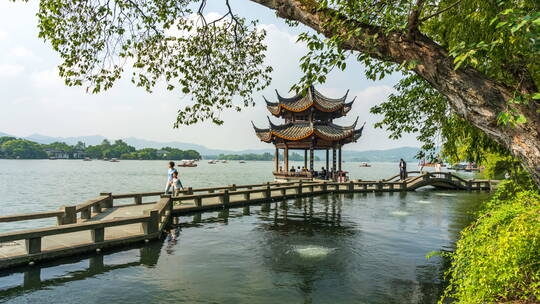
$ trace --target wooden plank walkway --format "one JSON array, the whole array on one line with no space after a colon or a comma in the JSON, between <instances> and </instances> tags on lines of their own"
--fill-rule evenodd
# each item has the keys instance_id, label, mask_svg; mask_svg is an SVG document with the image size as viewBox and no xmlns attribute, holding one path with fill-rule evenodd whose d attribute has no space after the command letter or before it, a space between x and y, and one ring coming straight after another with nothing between
<instances>
[{"instance_id":1,"label":"wooden plank walkway","mask_svg":"<svg viewBox=\"0 0 540 304\"><path fill-rule=\"evenodd\" d=\"M450 173L425 173L410 177L403 181L396 180L396 176L381 181L352 181L344 183L316 181L307 182L272 183L238 186L234 185L219 187L192 189L188 188L174 196L164 195L160 192L120 194L102 193L96 198L75 206L65 206L56 211L13 215L0 217L0 222L8 222L55 217L57 218L57 226L11 232L0 234L0 269L20 265L31 264L43 260L53 259L130 243L160 238L164 229L170 222L174 215L237 207L304 196L312 196L333 193L412 191L425 186L432 186L444 189L467 190L491 190L497 181L475 180L465 180ZM133 205L114 206L114 199L133 198ZM159 197L156 202L143 203L143 197ZM408 172L412 175L419 172Z\"/></svg>"}]
</instances>

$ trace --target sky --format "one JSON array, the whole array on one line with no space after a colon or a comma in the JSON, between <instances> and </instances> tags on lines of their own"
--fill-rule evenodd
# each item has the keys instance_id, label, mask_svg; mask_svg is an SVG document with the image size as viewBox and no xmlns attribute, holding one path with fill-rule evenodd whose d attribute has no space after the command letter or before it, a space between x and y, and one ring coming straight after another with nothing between
<instances>
[{"instance_id":1,"label":"sky","mask_svg":"<svg viewBox=\"0 0 540 304\"><path fill-rule=\"evenodd\" d=\"M290 96L288 89L302 77L298 59L307 51L305 45L296 42L296 36L306 28L290 28L270 10L246 0L233 1L233 9L245 17L259 20L259 26L267 31L267 63L273 67L272 82L264 91L255 93L256 106L239 112L232 111L220 113L225 123L219 126L206 122L176 129L172 128L178 109L189 102L189 97L162 89L157 89L151 94L131 84L127 74L108 91L97 94L88 94L83 87L67 87L58 75L56 67L61 61L48 43L38 38L37 19L36 15L38 2L31 0L27 3L0 1L0 132L22 137L37 133L44 135L61 137L99 135L114 139L132 137L157 141L174 141L200 144L213 149L237 150L270 148L270 144L262 143L256 138L251 125L251 119L259 127L266 127L268 114L262 96L275 101L275 89L283 96ZM316 88L329 97L340 97L350 88L349 98L357 97L353 108L346 117L336 120L336 124L351 125L359 115L359 122L367 122L362 137L358 142L344 146L346 150L362 150L385 149L407 146L419 146L413 134L394 140L389 139L386 131L373 128L373 124L382 118L369 113L369 108L386 100L392 90L400 75L392 75L380 81L372 81L365 78L362 65L350 59L346 71L333 71L324 85L320 85ZM216 5L221 1L212 1L206 8L206 14L219 14L223 8ZM271 118L275 124L280 121L276 118Z\"/></svg>"}]
</instances>

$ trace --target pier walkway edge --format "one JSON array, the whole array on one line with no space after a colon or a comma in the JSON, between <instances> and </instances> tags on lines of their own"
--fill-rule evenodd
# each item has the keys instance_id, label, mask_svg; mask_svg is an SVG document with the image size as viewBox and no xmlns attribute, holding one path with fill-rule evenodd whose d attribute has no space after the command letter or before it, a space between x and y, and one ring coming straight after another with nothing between
<instances>
[{"instance_id":1,"label":"pier walkway edge","mask_svg":"<svg viewBox=\"0 0 540 304\"><path fill-rule=\"evenodd\" d=\"M0 216L0 222L13 222L49 218L57 218L57 226L9 232L0 234L0 269L30 264L46 260L50 260L113 247L120 247L127 244L148 241L161 238L165 229L171 222L173 217L185 214L262 204L293 198L334 193L355 193L412 191L425 186L432 186L439 189L473 191L490 190L497 185L499 181L489 180L467 180L448 172L427 172L411 171L409 175L418 174L401 181L398 175L384 180L370 181L355 180L343 183L320 181L252 184L202 188L187 188L175 196L165 195L161 192L149 192L122 194L102 193L98 197L74 206L64 206L57 210L42 212ZM131 204L118 204L121 199L133 199ZM158 197L157 201L143 202L145 198Z\"/></svg>"}]
</instances>

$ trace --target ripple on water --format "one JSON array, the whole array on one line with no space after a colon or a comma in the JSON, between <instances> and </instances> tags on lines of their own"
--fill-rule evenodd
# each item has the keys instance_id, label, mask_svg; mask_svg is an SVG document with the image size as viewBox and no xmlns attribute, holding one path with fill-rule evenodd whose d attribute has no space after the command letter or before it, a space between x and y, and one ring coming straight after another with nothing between
<instances>
[{"instance_id":1,"label":"ripple on water","mask_svg":"<svg viewBox=\"0 0 540 304\"><path fill-rule=\"evenodd\" d=\"M456 194L446 193L436 193L434 194L438 196L449 197L453 197L457 196Z\"/></svg>"},{"instance_id":2,"label":"ripple on water","mask_svg":"<svg viewBox=\"0 0 540 304\"><path fill-rule=\"evenodd\" d=\"M394 211L390 213L391 215L400 217L404 217L410 215L410 213L406 211Z\"/></svg>"},{"instance_id":3,"label":"ripple on water","mask_svg":"<svg viewBox=\"0 0 540 304\"><path fill-rule=\"evenodd\" d=\"M431 204L431 202L426 200L418 200L417 203L420 204Z\"/></svg>"},{"instance_id":4,"label":"ripple on water","mask_svg":"<svg viewBox=\"0 0 540 304\"><path fill-rule=\"evenodd\" d=\"M295 254L302 258L307 259L321 259L325 258L336 250L335 248L330 248L321 246L313 245L305 245L303 246L293 246L292 251Z\"/></svg>"}]
</instances>

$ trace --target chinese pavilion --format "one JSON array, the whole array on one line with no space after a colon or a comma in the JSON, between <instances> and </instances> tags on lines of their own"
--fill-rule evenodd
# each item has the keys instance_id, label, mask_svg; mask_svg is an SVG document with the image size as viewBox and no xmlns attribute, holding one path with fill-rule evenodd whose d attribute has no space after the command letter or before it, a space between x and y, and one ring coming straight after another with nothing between
<instances>
[{"instance_id":1,"label":"chinese pavilion","mask_svg":"<svg viewBox=\"0 0 540 304\"><path fill-rule=\"evenodd\" d=\"M356 129L358 117L352 126L340 126L333 123L333 119L345 116L351 109L356 97L349 102L346 101L348 92L342 97L337 99L325 97L311 85L305 94L299 94L290 98L281 97L277 91L277 102L270 102L264 98L269 112L274 116L285 120L284 124L276 125L269 119L269 127L265 129L258 128L252 123L258 138L262 141L274 144L276 148L275 153L275 167L274 176L278 178L291 179L312 178L315 172L313 167L314 157L314 150L326 150L326 174L323 178L335 179L341 171L341 149L344 144L355 142L361 137L363 128ZM304 172L289 172L289 150L304 150ZM284 167L279 167L279 149L284 149ZM332 169L329 168L329 150L332 150ZM308 165L308 150L309 152L309 168ZM337 152L339 159L335 156Z\"/></svg>"}]
</instances>

